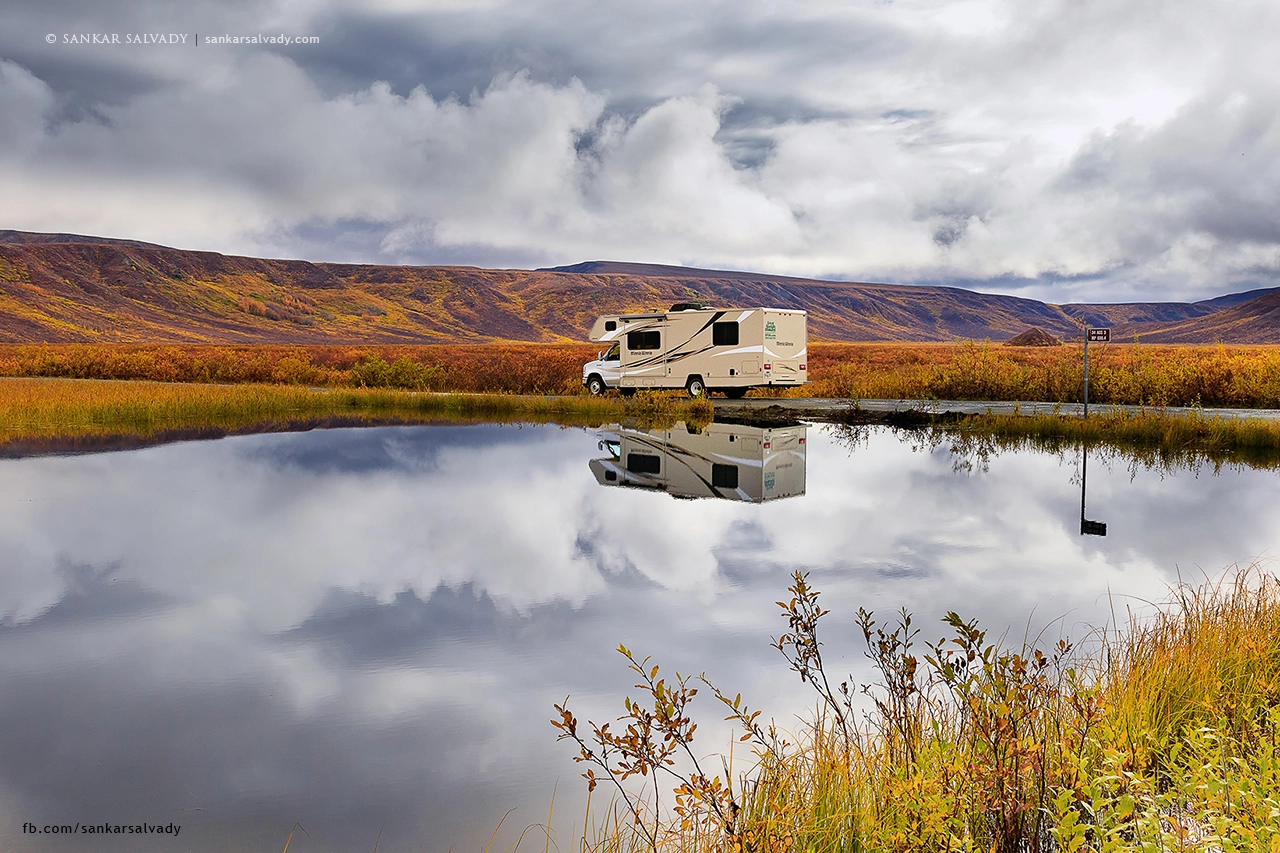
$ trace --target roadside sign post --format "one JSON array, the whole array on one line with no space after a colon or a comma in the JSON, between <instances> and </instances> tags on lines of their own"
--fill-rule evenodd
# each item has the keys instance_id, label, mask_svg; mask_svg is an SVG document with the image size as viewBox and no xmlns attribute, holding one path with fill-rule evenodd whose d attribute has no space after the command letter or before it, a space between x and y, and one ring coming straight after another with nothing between
<instances>
[{"instance_id":1,"label":"roadside sign post","mask_svg":"<svg viewBox=\"0 0 1280 853\"><path fill-rule=\"evenodd\" d=\"M1083 415L1087 420L1088 414L1089 388L1089 363L1088 346L1090 341L1101 342L1110 342L1110 329L1104 328L1085 328L1084 354L1083 403Z\"/></svg>"}]
</instances>

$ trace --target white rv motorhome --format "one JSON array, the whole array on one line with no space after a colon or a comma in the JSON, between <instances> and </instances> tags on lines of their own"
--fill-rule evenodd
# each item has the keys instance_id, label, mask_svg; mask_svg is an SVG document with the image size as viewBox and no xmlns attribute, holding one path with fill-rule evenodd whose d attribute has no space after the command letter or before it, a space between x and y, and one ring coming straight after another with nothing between
<instances>
[{"instance_id":1,"label":"white rv motorhome","mask_svg":"<svg viewBox=\"0 0 1280 853\"><path fill-rule=\"evenodd\" d=\"M696 303L678 303L666 312L600 316L590 332L590 340L612 345L583 367L582 384L594 395L616 387L626 396L641 388L686 388L692 397L719 390L731 397L742 397L751 386L799 386L807 382L807 351L806 312L797 309L715 309Z\"/></svg>"},{"instance_id":2,"label":"white rv motorhome","mask_svg":"<svg viewBox=\"0 0 1280 853\"><path fill-rule=\"evenodd\" d=\"M609 455L588 462L598 484L664 492L676 498L715 498L758 503L805 494L806 482L806 427L802 425L770 428L714 423L697 430L678 422L670 429L643 430L613 424L599 430L599 448Z\"/></svg>"}]
</instances>

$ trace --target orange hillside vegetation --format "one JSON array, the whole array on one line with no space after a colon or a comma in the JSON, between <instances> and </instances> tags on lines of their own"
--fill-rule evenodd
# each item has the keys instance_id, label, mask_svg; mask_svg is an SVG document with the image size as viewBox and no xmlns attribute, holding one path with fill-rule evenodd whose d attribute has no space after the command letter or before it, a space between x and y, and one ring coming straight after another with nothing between
<instances>
[{"instance_id":1,"label":"orange hillside vegetation","mask_svg":"<svg viewBox=\"0 0 1280 853\"><path fill-rule=\"evenodd\" d=\"M660 308L692 298L727 307L774 306L807 310L811 340L898 341L1006 340L1033 325L1064 341L1079 338L1079 322L1113 326L1117 340L1176 327L1179 340L1280 342L1280 326L1254 309L1268 297L1238 303L1233 296L1201 303L1138 303L1123 305L1054 305L1017 297L978 293L958 288L821 281L751 273L597 262L550 270L486 270L468 267L392 266L320 263L230 256L107 239L0 231L0 342L183 343L477 343L497 341L582 342L598 314ZM1230 323L1204 325L1230 310Z\"/></svg>"}]
</instances>

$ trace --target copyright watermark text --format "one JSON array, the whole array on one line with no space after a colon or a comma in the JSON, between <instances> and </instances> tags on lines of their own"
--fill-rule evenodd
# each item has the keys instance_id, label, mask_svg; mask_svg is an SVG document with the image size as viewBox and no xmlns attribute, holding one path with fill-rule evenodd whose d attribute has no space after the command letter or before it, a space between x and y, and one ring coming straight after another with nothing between
<instances>
[{"instance_id":1,"label":"copyright watermark text","mask_svg":"<svg viewBox=\"0 0 1280 853\"><path fill-rule=\"evenodd\" d=\"M49 44L78 45L263 45L289 46L320 43L319 36L294 36L281 33L277 34L256 33L252 34L222 34L201 36L195 33L48 33L44 40Z\"/></svg>"},{"instance_id":2,"label":"copyright watermark text","mask_svg":"<svg viewBox=\"0 0 1280 853\"><path fill-rule=\"evenodd\" d=\"M23 834L79 834L102 835L129 834L155 834L172 835L175 839L181 831L181 826L171 823L166 825L105 823L95 824L47 824L43 825L27 822L22 827Z\"/></svg>"}]
</instances>

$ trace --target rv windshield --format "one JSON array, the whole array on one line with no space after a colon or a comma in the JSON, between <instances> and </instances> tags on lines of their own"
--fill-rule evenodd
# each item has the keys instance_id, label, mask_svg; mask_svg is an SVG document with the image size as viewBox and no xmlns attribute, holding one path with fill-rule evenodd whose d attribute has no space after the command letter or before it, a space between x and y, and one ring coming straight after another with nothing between
<instances>
[{"instance_id":1,"label":"rv windshield","mask_svg":"<svg viewBox=\"0 0 1280 853\"><path fill-rule=\"evenodd\" d=\"M620 343L615 342L604 355L603 360L606 361L620 361Z\"/></svg>"}]
</instances>

